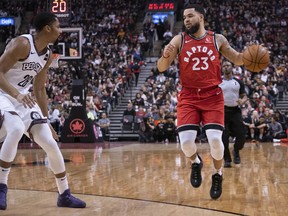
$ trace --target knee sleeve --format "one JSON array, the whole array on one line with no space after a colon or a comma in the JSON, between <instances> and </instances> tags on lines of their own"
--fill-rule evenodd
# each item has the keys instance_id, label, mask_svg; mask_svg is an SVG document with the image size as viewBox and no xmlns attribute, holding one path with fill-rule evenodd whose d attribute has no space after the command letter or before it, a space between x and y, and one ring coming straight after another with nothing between
<instances>
[{"instance_id":1,"label":"knee sleeve","mask_svg":"<svg viewBox=\"0 0 288 216\"><path fill-rule=\"evenodd\" d=\"M186 157L190 157L195 154L197 150L196 146L195 141L197 135L197 131L191 130L187 131L183 131L179 132L179 136L181 147L182 150Z\"/></svg>"},{"instance_id":2,"label":"knee sleeve","mask_svg":"<svg viewBox=\"0 0 288 216\"><path fill-rule=\"evenodd\" d=\"M0 154L0 159L6 162L11 162L13 161L15 157L17 152L18 144L23 135L25 130L25 126L23 122L19 116L17 115L12 114L8 112L4 112L4 118L1 129L1 137L2 135L6 138L5 139L2 146Z\"/></svg>"},{"instance_id":3,"label":"knee sleeve","mask_svg":"<svg viewBox=\"0 0 288 216\"><path fill-rule=\"evenodd\" d=\"M60 150L56 142L53 137L50 129L48 125L49 124L37 124L32 127L31 128L30 132L32 133L34 141L40 146L44 149L43 150L47 153L48 158L48 162L52 171L55 173L53 174L58 174L64 172L65 170L64 160Z\"/></svg>"},{"instance_id":4,"label":"knee sleeve","mask_svg":"<svg viewBox=\"0 0 288 216\"><path fill-rule=\"evenodd\" d=\"M224 153L224 146L222 140L222 131L219 130L209 129L205 131L207 132L206 133L207 137L210 147L210 151L212 156L215 160L219 160L223 159Z\"/></svg>"}]
</instances>

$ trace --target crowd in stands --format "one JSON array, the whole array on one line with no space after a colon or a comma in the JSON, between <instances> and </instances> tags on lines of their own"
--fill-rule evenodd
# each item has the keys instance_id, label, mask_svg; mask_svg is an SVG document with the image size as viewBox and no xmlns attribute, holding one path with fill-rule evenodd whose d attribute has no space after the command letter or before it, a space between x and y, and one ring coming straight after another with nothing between
<instances>
[{"instance_id":1,"label":"crowd in stands","mask_svg":"<svg viewBox=\"0 0 288 216\"><path fill-rule=\"evenodd\" d=\"M166 43L171 38L170 25L164 20L155 25L152 21L143 23L143 31L138 33L134 31L139 14L144 11L146 0L136 1L105 0L101 1L85 0L81 1L71 0L72 14L70 27L83 27L82 50L83 60L79 62L71 62L58 68L51 69L49 75L47 83L47 91L52 119L54 110L58 108L57 130L60 134L63 122L68 115L71 107L70 95L72 80L76 78L85 78L87 98L86 102L87 112L97 123L103 113L109 114L113 108L117 106L126 89L134 79L133 85L137 85L137 66L144 64L144 52L151 49L156 31L159 39ZM233 74L238 77L244 82L246 92L250 100L242 108L245 124L247 128L247 139L265 141L273 139L273 137L286 136L287 120L284 111L275 109L278 100L282 100L287 91L288 45L288 30L287 26L288 18L288 4L286 0L272 1L265 0L257 1L246 0L238 1L213 0L204 1L196 0L192 3L198 3L207 8L206 28L224 35L236 50L241 51L251 42L265 45L270 50L271 63L268 68L258 74L247 71L244 67L234 66ZM178 140L175 130L177 118L177 95L181 88L179 81L179 67L176 59L164 74L158 72L155 65L145 83L128 105L135 113L140 123L137 127L141 142L173 142ZM69 35L68 46L77 48L73 35ZM45 5L38 4L37 11L46 10ZM275 121L280 123L282 128L280 133L274 131L280 128ZM183 1L184 6L187 1ZM8 8L3 4L3 8Z\"/></svg>"},{"instance_id":2,"label":"crowd in stands","mask_svg":"<svg viewBox=\"0 0 288 216\"><path fill-rule=\"evenodd\" d=\"M0 3L0 17L12 17L16 18L17 17L21 17L21 19L23 19L26 12L29 11L34 11L36 3L35 5L36 0L30 0L32 1L24 0L13 1L5 0L1 0ZM15 25L4 25L6 26L1 26L0 31L0 42L6 43L16 36L20 32L15 32Z\"/></svg>"}]
</instances>

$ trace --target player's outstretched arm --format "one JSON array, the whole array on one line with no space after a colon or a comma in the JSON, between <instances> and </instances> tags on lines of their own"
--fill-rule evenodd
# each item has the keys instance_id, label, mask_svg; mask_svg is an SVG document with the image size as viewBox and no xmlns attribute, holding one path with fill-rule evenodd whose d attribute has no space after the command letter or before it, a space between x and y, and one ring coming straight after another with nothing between
<instances>
[{"instance_id":1,"label":"player's outstretched arm","mask_svg":"<svg viewBox=\"0 0 288 216\"><path fill-rule=\"evenodd\" d=\"M230 45L228 41L224 36L220 34L216 34L216 40L219 47L219 50L222 55L230 61L236 65L243 65L243 59L242 61L243 55L243 54L238 52L233 48Z\"/></svg>"}]
</instances>

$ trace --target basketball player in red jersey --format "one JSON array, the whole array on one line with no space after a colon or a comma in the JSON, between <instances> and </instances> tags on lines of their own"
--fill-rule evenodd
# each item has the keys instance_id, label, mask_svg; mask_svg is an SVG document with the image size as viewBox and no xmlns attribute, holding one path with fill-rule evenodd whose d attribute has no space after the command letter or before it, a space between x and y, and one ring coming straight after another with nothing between
<instances>
[{"instance_id":1,"label":"basketball player in red jersey","mask_svg":"<svg viewBox=\"0 0 288 216\"><path fill-rule=\"evenodd\" d=\"M182 86L182 91L178 94L177 117L177 129L179 136L182 150L186 157L190 159L192 163L190 181L193 187L199 187L202 182L201 170L203 165L201 158L197 153L195 142L200 123L204 126L209 144L215 170L212 176L212 185L210 191L211 198L216 199L220 197L222 192L222 167L224 150L224 146L222 142L222 132L224 128L224 102L222 90L218 85L222 82L221 75L220 54L221 54L236 65L243 65L242 58L243 54L236 51L229 44L226 38L222 35L206 30L204 26L205 10L202 6L195 4L190 4L185 7L183 14L185 28L185 32L175 36L164 49L162 56L157 63L158 70L162 72L168 69L169 66L178 55L180 69L180 82Z\"/></svg>"}]
</instances>

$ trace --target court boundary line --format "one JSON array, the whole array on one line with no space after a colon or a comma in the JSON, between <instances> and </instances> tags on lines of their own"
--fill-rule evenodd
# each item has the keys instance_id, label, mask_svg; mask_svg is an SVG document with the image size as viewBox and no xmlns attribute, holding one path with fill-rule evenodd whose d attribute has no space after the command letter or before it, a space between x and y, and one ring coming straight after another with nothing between
<instances>
[{"instance_id":1,"label":"court boundary line","mask_svg":"<svg viewBox=\"0 0 288 216\"><path fill-rule=\"evenodd\" d=\"M202 207L184 204L180 204L160 201L150 200L135 198L124 197L118 196L100 195L93 194L89 194L77 193L73 192L74 196L76 193L77 195L90 196L104 197L111 198L123 199L139 201L148 202L153 203L170 205L177 206L181 206L186 207L199 209L216 212L223 213L231 214L241 216L249 216L244 214L232 212L221 210L213 209ZM26 189L20 189L12 188L8 188L8 190L12 190L16 191L17 190L21 191L44 192L53 193L57 193L57 191L36 190ZM216 199L215 202L217 202Z\"/></svg>"}]
</instances>

